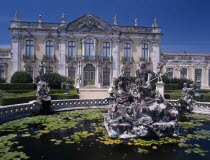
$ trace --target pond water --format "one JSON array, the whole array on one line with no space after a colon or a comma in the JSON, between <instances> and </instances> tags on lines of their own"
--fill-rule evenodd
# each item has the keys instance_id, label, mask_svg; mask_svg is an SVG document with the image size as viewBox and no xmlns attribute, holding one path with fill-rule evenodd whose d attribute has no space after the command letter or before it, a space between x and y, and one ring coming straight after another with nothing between
<instances>
[{"instance_id":1,"label":"pond water","mask_svg":"<svg viewBox=\"0 0 210 160\"><path fill-rule=\"evenodd\" d=\"M107 114L107 109L96 109L94 110L82 110L59 113L51 115L46 115L29 117L13 121L0 125L0 159L3 160L9 159L54 160L62 159L63 160L75 159L82 160L119 160L126 159L131 160L140 159L155 160L159 159L164 160L210 160L210 115L184 114L179 118L180 134L177 138L168 137L156 139L145 139L141 138L137 139L122 140L118 139L110 139L107 135L103 123L103 119Z\"/></svg>"}]
</instances>

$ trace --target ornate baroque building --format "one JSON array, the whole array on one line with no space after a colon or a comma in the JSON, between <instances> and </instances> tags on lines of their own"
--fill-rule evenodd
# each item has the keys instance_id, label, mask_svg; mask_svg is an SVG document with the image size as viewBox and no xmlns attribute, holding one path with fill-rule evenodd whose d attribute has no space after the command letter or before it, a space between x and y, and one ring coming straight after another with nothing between
<instances>
[{"instance_id":1,"label":"ornate baroque building","mask_svg":"<svg viewBox=\"0 0 210 160\"><path fill-rule=\"evenodd\" d=\"M140 61L146 61L155 71L160 60L160 39L162 35L161 30L158 26L156 19L151 27L142 27L138 26L138 21L136 18L133 26L122 26L118 25L116 15L114 18L114 25L110 24L92 14L87 14L71 22L66 23L65 18L65 14L62 14L62 19L61 23L46 23L42 21L42 17L40 14L39 17L38 22L28 22L22 21L16 12L13 22L12 20L10 29L11 33L11 64L6 67L10 72L5 73L8 82L15 72L21 70L27 70L34 78L38 76L38 67L42 60L44 61L46 68L45 72L55 72L75 79L75 87L93 86L97 87L110 86L112 83L114 78L117 78L121 73L122 68L127 75L135 76L135 72L138 67Z\"/></svg>"},{"instance_id":2,"label":"ornate baroque building","mask_svg":"<svg viewBox=\"0 0 210 160\"><path fill-rule=\"evenodd\" d=\"M115 16L113 25L106 22L92 14L87 14L71 22L66 23L65 18L65 14L62 14L62 19L61 23L46 23L42 21L42 15L39 16L38 22L27 22L20 20L17 11L9 29L11 32L11 49L0 49L0 77L5 79L9 82L14 72L21 70L27 70L34 78L38 76L38 67L42 60L46 65L45 72L56 72L75 79L75 86L79 88L87 86L103 87L112 85L113 79L120 75L122 70L128 75L135 76L135 72L141 61L145 62L156 72L158 62L162 61L166 63L162 71L167 73L169 77L188 78L201 83L202 88L210 88L210 54L171 53L160 53L160 40L162 35L161 30L158 26L156 19L151 27L142 27L138 26L138 21L136 18L133 26L122 26L117 24L117 19Z\"/></svg>"}]
</instances>

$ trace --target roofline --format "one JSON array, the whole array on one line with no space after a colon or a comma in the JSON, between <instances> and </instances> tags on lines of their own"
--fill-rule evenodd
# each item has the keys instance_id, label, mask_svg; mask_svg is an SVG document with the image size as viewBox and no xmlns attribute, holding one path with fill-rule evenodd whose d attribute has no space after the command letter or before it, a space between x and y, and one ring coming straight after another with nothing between
<instances>
[{"instance_id":1,"label":"roofline","mask_svg":"<svg viewBox=\"0 0 210 160\"><path fill-rule=\"evenodd\" d=\"M187 55L185 56L189 55L188 56L192 55L193 57L193 55L196 56L202 56L200 55L206 56L210 56L210 53L173 53L165 52L161 52L161 54L166 55L178 55L182 56Z\"/></svg>"}]
</instances>

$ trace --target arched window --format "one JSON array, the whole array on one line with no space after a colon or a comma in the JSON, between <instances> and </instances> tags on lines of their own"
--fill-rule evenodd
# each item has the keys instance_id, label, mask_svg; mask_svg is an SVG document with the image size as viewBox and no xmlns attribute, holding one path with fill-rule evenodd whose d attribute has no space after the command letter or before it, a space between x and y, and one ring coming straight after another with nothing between
<instances>
[{"instance_id":1,"label":"arched window","mask_svg":"<svg viewBox=\"0 0 210 160\"><path fill-rule=\"evenodd\" d=\"M180 78L187 78L187 68L181 68L180 73Z\"/></svg>"},{"instance_id":2,"label":"arched window","mask_svg":"<svg viewBox=\"0 0 210 160\"><path fill-rule=\"evenodd\" d=\"M69 41L68 44L68 57L75 57L76 55L76 42L74 41Z\"/></svg>"},{"instance_id":3,"label":"arched window","mask_svg":"<svg viewBox=\"0 0 210 160\"><path fill-rule=\"evenodd\" d=\"M148 48L148 44L144 43L143 45L142 43L142 50L141 59L144 60L148 60L149 56L148 55L148 50L149 52Z\"/></svg>"},{"instance_id":4,"label":"arched window","mask_svg":"<svg viewBox=\"0 0 210 160\"><path fill-rule=\"evenodd\" d=\"M28 57L33 57L34 55L34 45L33 40L26 40L26 45L25 56Z\"/></svg>"},{"instance_id":5,"label":"arched window","mask_svg":"<svg viewBox=\"0 0 210 160\"><path fill-rule=\"evenodd\" d=\"M85 56L93 56L94 48L94 41L90 38L89 38L85 40Z\"/></svg>"},{"instance_id":6,"label":"arched window","mask_svg":"<svg viewBox=\"0 0 210 160\"><path fill-rule=\"evenodd\" d=\"M52 40L48 40L47 42L46 40L46 54L44 54L48 57L53 57L54 55L54 44Z\"/></svg>"}]
</instances>

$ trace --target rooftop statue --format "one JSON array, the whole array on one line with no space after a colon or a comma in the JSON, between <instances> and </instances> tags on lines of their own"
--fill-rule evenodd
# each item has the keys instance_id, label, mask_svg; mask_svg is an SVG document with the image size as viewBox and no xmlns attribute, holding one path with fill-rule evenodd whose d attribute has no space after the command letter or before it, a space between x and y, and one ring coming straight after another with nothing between
<instances>
[{"instance_id":1,"label":"rooftop statue","mask_svg":"<svg viewBox=\"0 0 210 160\"><path fill-rule=\"evenodd\" d=\"M114 103L108 111L108 116L105 117L104 122L108 135L112 138L122 138L147 137L153 137L174 136L178 136L178 128L177 119L178 111L173 107L166 103L159 91L153 91L150 85L148 78L149 74L154 74L154 72L148 68L144 62L136 72L136 79L135 83L131 83L130 81L126 80L126 75L124 74L120 75L120 80L118 84L118 92L116 95Z\"/></svg>"}]
</instances>

